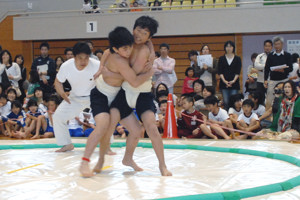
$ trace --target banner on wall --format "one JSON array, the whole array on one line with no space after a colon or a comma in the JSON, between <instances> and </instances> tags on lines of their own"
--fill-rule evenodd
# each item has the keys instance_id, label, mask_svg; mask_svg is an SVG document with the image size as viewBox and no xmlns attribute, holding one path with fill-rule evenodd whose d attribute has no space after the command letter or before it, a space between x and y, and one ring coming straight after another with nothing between
<instances>
[{"instance_id":1,"label":"banner on wall","mask_svg":"<svg viewBox=\"0 0 300 200\"><path fill-rule=\"evenodd\" d=\"M300 56L300 40L287 40L287 51L292 54L294 53L298 53Z\"/></svg>"}]
</instances>

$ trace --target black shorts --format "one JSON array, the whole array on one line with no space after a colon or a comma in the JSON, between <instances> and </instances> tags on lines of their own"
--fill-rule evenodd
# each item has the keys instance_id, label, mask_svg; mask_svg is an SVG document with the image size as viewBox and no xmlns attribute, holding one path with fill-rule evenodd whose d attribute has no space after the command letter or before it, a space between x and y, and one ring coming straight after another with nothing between
<instances>
[{"instance_id":1,"label":"black shorts","mask_svg":"<svg viewBox=\"0 0 300 200\"><path fill-rule=\"evenodd\" d=\"M140 120L141 118L141 116L144 112L149 110L153 112L154 113L156 113L156 108L153 101L154 97L152 93L150 92L146 93L140 93L137 100L136 105L136 111L139 118ZM133 111L133 107L132 109L128 104L126 100L125 91L122 89L121 89L113 102L112 101L111 108L116 108L118 109L120 113L121 119L123 119L130 115Z\"/></svg>"},{"instance_id":2,"label":"black shorts","mask_svg":"<svg viewBox=\"0 0 300 200\"><path fill-rule=\"evenodd\" d=\"M91 104L90 107L91 107L93 116L95 117L96 115L104 112L109 113L108 99L107 96L102 93L95 87L95 88L91 90L90 99Z\"/></svg>"}]
</instances>

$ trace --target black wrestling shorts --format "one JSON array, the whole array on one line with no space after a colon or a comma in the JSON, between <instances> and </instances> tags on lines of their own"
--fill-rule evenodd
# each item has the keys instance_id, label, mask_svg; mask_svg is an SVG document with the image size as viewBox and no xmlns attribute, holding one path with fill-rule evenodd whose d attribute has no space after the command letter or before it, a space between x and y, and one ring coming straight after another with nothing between
<instances>
[{"instance_id":1,"label":"black wrestling shorts","mask_svg":"<svg viewBox=\"0 0 300 200\"><path fill-rule=\"evenodd\" d=\"M104 112L109 113L108 99L107 96L102 93L95 87L95 88L91 90L90 99L91 104L90 106L92 110L93 117L94 117L99 114Z\"/></svg>"}]
</instances>

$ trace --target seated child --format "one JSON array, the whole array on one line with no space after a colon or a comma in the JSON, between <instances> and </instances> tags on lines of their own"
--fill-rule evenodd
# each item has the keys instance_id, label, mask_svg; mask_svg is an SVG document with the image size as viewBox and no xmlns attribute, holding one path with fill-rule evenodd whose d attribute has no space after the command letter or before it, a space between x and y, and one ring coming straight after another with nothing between
<instances>
[{"instance_id":1,"label":"seated child","mask_svg":"<svg viewBox=\"0 0 300 200\"><path fill-rule=\"evenodd\" d=\"M230 133L234 136L234 132L232 130L228 131L227 129L225 130L220 127L221 126L229 128L233 128L233 126L228 115L226 111L218 106L218 104L219 100L214 96L209 96L204 100L204 104L205 104L209 111L209 119L208 121L212 123L210 126L211 129L213 133L225 139L232 139L226 134Z\"/></svg>"},{"instance_id":2,"label":"seated child","mask_svg":"<svg viewBox=\"0 0 300 200\"><path fill-rule=\"evenodd\" d=\"M156 113L156 124L161 135L164 131L165 117L167 106L167 100L163 100L159 102L159 108L160 112L158 113Z\"/></svg>"},{"instance_id":3,"label":"seated child","mask_svg":"<svg viewBox=\"0 0 300 200\"><path fill-rule=\"evenodd\" d=\"M263 105L264 101L264 98L263 98L261 93L257 91L256 91L249 93L248 99L250 99L254 102L254 106L252 112L257 114L259 118L261 116L265 113L265 106Z\"/></svg>"},{"instance_id":4,"label":"seated child","mask_svg":"<svg viewBox=\"0 0 300 200\"><path fill-rule=\"evenodd\" d=\"M189 96L185 96L182 100L182 106L184 110L183 112L179 114L179 116L177 120L178 128L178 137L197 138L201 138L205 135L211 138L216 139L218 138L210 132L212 131L207 127L206 122L206 118L203 114L199 112L194 109L194 101L193 97ZM197 120L201 120L205 122L202 122Z\"/></svg>"},{"instance_id":5,"label":"seated child","mask_svg":"<svg viewBox=\"0 0 300 200\"><path fill-rule=\"evenodd\" d=\"M84 137L83 128L82 130L82 125L79 124L79 120L78 117L75 117L75 118L68 121L68 126L69 132L71 137Z\"/></svg>"},{"instance_id":6,"label":"seated child","mask_svg":"<svg viewBox=\"0 0 300 200\"><path fill-rule=\"evenodd\" d=\"M117 137L118 137L118 136L122 138L126 138L127 137L129 133L124 126L119 123L118 123L116 127L116 129L113 135Z\"/></svg>"},{"instance_id":7,"label":"seated child","mask_svg":"<svg viewBox=\"0 0 300 200\"><path fill-rule=\"evenodd\" d=\"M32 131L34 131L36 130L36 126L38 117L39 116L43 114L38 108L37 102L33 99L31 99L27 102L27 106L28 112L26 113L26 117L25 124L26 124L25 128L25 132L19 132L19 138L29 138L31 135Z\"/></svg>"},{"instance_id":8,"label":"seated child","mask_svg":"<svg viewBox=\"0 0 300 200\"><path fill-rule=\"evenodd\" d=\"M203 98L197 99L198 98L194 98L195 101L194 106L196 110L202 113L207 117L208 117L208 113L209 113L204 103L204 99L208 97L209 96L215 95L215 91L214 87L210 86L205 86L202 93L203 94Z\"/></svg>"},{"instance_id":9,"label":"seated child","mask_svg":"<svg viewBox=\"0 0 300 200\"><path fill-rule=\"evenodd\" d=\"M34 92L35 88L40 87L39 80L40 80L38 72L35 70L31 70L29 74L29 83L27 91L25 100L24 101L23 108L26 108L27 106L27 104L30 98L32 98L34 96Z\"/></svg>"},{"instance_id":10,"label":"seated child","mask_svg":"<svg viewBox=\"0 0 300 200\"><path fill-rule=\"evenodd\" d=\"M230 95L229 103L229 107L228 114L233 125L234 126L236 127L238 116L243 113L242 106L242 102L243 98L244 98L242 94L236 94L231 96Z\"/></svg>"},{"instance_id":11,"label":"seated child","mask_svg":"<svg viewBox=\"0 0 300 200\"><path fill-rule=\"evenodd\" d=\"M260 127L259 120L257 114L256 114L252 112L254 105L253 101L249 99L246 99L243 103L242 105L243 113L239 115L238 119L237 128L240 130L251 132L257 132ZM240 134L240 136L237 136L236 139L247 139L249 135L245 134Z\"/></svg>"},{"instance_id":12,"label":"seated child","mask_svg":"<svg viewBox=\"0 0 300 200\"><path fill-rule=\"evenodd\" d=\"M2 118L3 117L7 118L6 117L10 112L11 114L11 102L7 100L7 95L3 93L1 94L0 95L0 126L1 132L3 135L7 135L7 133L4 128Z\"/></svg>"},{"instance_id":13,"label":"seated child","mask_svg":"<svg viewBox=\"0 0 300 200\"><path fill-rule=\"evenodd\" d=\"M25 118L25 114L23 110L22 112L22 104L18 101L13 101L11 104L11 113L6 116L8 117L2 117L2 121L5 122L5 126L7 131L7 135L10 137L15 137L15 135L16 131L20 131L18 130L24 131L25 124L24 120ZM18 137L18 133L16 136Z\"/></svg>"},{"instance_id":14,"label":"seated child","mask_svg":"<svg viewBox=\"0 0 300 200\"><path fill-rule=\"evenodd\" d=\"M79 115L79 117L75 117L76 120L78 121L79 125L82 125L85 138L86 137L88 137L94 129L95 127L95 121L94 119L90 108L85 108Z\"/></svg>"},{"instance_id":15,"label":"seated child","mask_svg":"<svg viewBox=\"0 0 300 200\"><path fill-rule=\"evenodd\" d=\"M7 99L11 102L15 101L17 97L17 93L15 89L11 88L7 90Z\"/></svg>"},{"instance_id":16,"label":"seated child","mask_svg":"<svg viewBox=\"0 0 300 200\"><path fill-rule=\"evenodd\" d=\"M49 138L54 137L53 125L53 121L52 117L54 113L60 102L58 97L54 95L51 95L48 102L48 109L46 114L38 116L37 122L35 135L31 138L33 139L44 138Z\"/></svg>"}]
</instances>

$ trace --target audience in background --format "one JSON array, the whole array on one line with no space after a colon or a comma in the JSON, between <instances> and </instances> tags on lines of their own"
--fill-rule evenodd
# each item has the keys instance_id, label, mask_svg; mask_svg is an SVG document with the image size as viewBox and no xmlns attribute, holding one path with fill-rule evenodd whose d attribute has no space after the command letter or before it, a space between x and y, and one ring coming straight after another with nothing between
<instances>
[{"instance_id":1,"label":"audience in background","mask_svg":"<svg viewBox=\"0 0 300 200\"><path fill-rule=\"evenodd\" d=\"M168 56L170 48L168 44L164 43L163 42L160 46L160 50L161 56L158 58L154 60L153 68L155 69L154 82L155 80L155 89L160 83L164 83L167 85L169 92L173 94L174 84L176 83L177 79L175 71L175 59L171 58Z\"/></svg>"},{"instance_id":2,"label":"audience in background","mask_svg":"<svg viewBox=\"0 0 300 200\"><path fill-rule=\"evenodd\" d=\"M54 59L50 58L48 53L50 48L49 44L47 42L43 42L40 46L40 56L33 61L31 68L32 72L33 70L37 71L40 77L40 85L43 89L44 93L51 94L53 94L55 90L54 89L54 82L56 75L56 69Z\"/></svg>"},{"instance_id":3,"label":"audience in background","mask_svg":"<svg viewBox=\"0 0 300 200\"><path fill-rule=\"evenodd\" d=\"M229 104L229 99L231 95L237 94L240 89L239 76L240 76L241 66L241 59L239 56L235 55L235 46L234 42L230 41L227 41L224 45L224 47L225 55L220 57L219 59L218 68L218 73L220 76L220 84L219 86L222 93L224 106L225 110L229 110L228 102Z\"/></svg>"}]
</instances>

